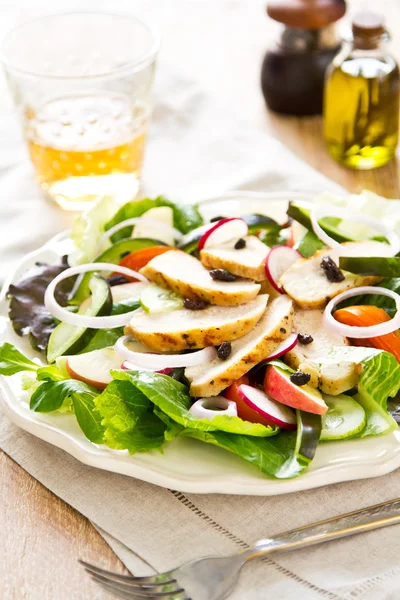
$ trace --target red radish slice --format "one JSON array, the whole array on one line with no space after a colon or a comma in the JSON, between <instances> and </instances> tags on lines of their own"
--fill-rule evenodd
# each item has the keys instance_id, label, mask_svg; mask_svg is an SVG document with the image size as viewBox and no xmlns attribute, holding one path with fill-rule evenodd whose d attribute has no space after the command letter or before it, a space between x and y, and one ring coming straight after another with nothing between
<instances>
[{"instance_id":1,"label":"red radish slice","mask_svg":"<svg viewBox=\"0 0 400 600\"><path fill-rule=\"evenodd\" d=\"M291 333L289 337L280 344L268 357L261 361L262 363L270 361L278 358L293 349L297 345L298 339L298 335L295 333Z\"/></svg>"},{"instance_id":2,"label":"red radish slice","mask_svg":"<svg viewBox=\"0 0 400 600\"><path fill-rule=\"evenodd\" d=\"M235 239L239 239L248 235L248 226L244 220L240 218L233 217L222 219L216 223L203 234L198 243L198 249L208 248L218 246Z\"/></svg>"},{"instance_id":3,"label":"red radish slice","mask_svg":"<svg viewBox=\"0 0 400 600\"><path fill-rule=\"evenodd\" d=\"M258 389L245 384L239 386L238 391L239 395L246 404L258 413L272 425L270 426L277 426L283 429L295 429L297 425L296 415L293 411L284 405L278 403L268 397L266 393Z\"/></svg>"},{"instance_id":4,"label":"red radish slice","mask_svg":"<svg viewBox=\"0 0 400 600\"><path fill-rule=\"evenodd\" d=\"M146 371L151 369L142 367L138 365L132 363L126 360L121 364L121 369L126 370L142 370ZM154 371L161 374L169 375L173 370L173 368L165 368L160 370Z\"/></svg>"},{"instance_id":5,"label":"red radish slice","mask_svg":"<svg viewBox=\"0 0 400 600\"><path fill-rule=\"evenodd\" d=\"M266 257L265 262L265 272L267 277L274 289L280 293L284 293L283 288L279 286L279 281L283 273L293 265L301 256L299 252L287 246L277 246L272 248Z\"/></svg>"}]
</instances>

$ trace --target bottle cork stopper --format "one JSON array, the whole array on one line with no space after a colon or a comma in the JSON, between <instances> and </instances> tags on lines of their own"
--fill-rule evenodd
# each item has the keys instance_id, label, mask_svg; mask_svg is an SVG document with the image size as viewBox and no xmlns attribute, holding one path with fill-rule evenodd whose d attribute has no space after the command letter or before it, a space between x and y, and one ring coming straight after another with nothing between
<instances>
[{"instance_id":1,"label":"bottle cork stopper","mask_svg":"<svg viewBox=\"0 0 400 600\"><path fill-rule=\"evenodd\" d=\"M385 31L384 20L382 16L376 13L370 12L360 12L353 17L352 24L352 30L355 37L362 38L375 38L381 36Z\"/></svg>"}]
</instances>

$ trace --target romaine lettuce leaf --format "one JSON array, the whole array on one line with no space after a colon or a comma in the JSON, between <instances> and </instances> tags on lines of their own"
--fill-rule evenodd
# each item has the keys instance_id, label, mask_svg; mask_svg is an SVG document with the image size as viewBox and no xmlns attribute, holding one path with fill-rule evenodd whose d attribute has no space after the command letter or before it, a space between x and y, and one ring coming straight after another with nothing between
<instances>
[{"instance_id":1,"label":"romaine lettuce leaf","mask_svg":"<svg viewBox=\"0 0 400 600\"><path fill-rule=\"evenodd\" d=\"M168 206L173 210L174 220L174 227L184 233L188 232L203 224L203 220L196 206L192 204L183 204L171 201L162 195L154 199L146 198L129 202L122 206L111 220L106 224L106 230L127 219L139 217L150 209L163 206ZM130 236L132 231L132 227L126 227L114 234L111 239L114 243L119 240Z\"/></svg>"},{"instance_id":2,"label":"romaine lettuce leaf","mask_svg":"<svg viewBox=\"0 0 400 600\"><path fill-rule=\"evenodd\" d=\"M115 380L129 381L149 398L149 400L173 420L186 428L198 429L204 431L223 431L238 434L260 437L268 437L277 434L278 428L269 427L256 423L251 423L234 416L217 415L212 421L197 418L189 411L192 401L186 386L170 377L157 373L141 371L112 371L112 375Z\"/></svg>"},{"instance_id":3,"label":"romaine lettuce leaf","mask_svg":"<svg viewBox=\"0 0 400 600\"><path fill-rule=\"evenodd\" d=\"M236 435L220 431L203 431L196 429L185 429L181 431L180 435L191 437L227 450L239 456L246 461L251 463L267 475L280 479L286 479L296 477L307 469L315 454L321 431L321 416L297 411L298 431L286 432L282 431L276 436L270 439L253 437L244 435Z\"/></svg>"},{"instance_id":4,"label":"romaine lettuce leaf","mask_svg":"<svg viewBox=\"0 0 400 600\"><path fill-rule=\"evenodd\" d=\"M80 264L90 262L95 258L98 253L98 245L101 237L105 230L105 226L115 213L119 205L116 198L111 195L105 195L95 202L91 208L80 215L74 220L72 229L71 238L76 247L74 258L76 264Z\"/></svg>"},{"instance_id":5,"label":"romaine lettuce leaf","mask_svg":"<svg viewBox=\"0 0 400 600\"><path fill-rule=\"evenodd\" d=\"M104 437L106 445L115 449L127 449L132 455L136 452L143 452L161 447L164 442L164 433L167 425L152 412L153 406L147 397L136 387L128 381L120 381L114 380L107 387L95 400L96 410L101 417L101 422L105 429Z\"/></svg>"}]
</instances>

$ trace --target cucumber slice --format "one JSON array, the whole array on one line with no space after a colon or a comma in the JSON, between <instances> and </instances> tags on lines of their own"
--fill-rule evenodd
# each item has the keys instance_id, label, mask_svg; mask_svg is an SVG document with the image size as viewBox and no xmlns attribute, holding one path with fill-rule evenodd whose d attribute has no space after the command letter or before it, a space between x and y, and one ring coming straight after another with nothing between
<instances>
[{"instance_id":1,"label":"cucumber slice","mask_svg":"<svg viewBox=\"0 0 400 600\"><path fill-rule=\"evenodd\" d=\"M247 214L239 217L244 220L248 226L249 229L248 234L250 235L255 234L262 230L266 230L269 231L274 230L278 232L282 229L282 226L278 224L275 220L265 215L257 214Z\"/></svg>"},{"instance_id":2,"label":"cucumber slice","mask_svg":"<svg viewBox=\"0 0 400 600\"><path fill-rule=\"evenodd\" d=\"M373 275L383 277L400 277L400 257L340 257L339 264L340 268L349 272L362 275Z\"/></svg>"},{"instance_id":3,"label":"cucumber slice","mask_svg":"<svg viewBox=\"0 0 400 600\"><path fill-rule=\"evenodd\" d=\"M346 395L342 394L337 396L323 395L324 400L328 406L328 410L326 414L322 416L322 425L321 440L323 441L343 439L357 436L364 428L366 424L366 415L362 406L353 398Z\"/></svg>"},{"instance_id":4,"label":"cucumber slice","mask_svg":"<svg viewBox=\"0 0 400 600\"><path fill-rule=\"evenodd\" d=\"M156 313L167 312L183 308L183 298L175 292L166 290L155 284L151 284L145 288L140 297L140 304L145 311L151 313Z\"/></svg>"},{"instance_id":5,"label":"cucumber slice","mask_svg":"<svg viewBox=\"0 0 400 600\"><path fill-rule=\"evenodd\" d=\"M65 354L76 354L86 346L94 336L97 330L74 326L61 322L53 331L50 336L47 351L47 359L49 363L53 362L59 357ZM78 314L83 314L91 316L101 316L110 314L112 307L112 299L110 287L106 281L97 275L91 275L89 282L89 289L92 293L91 300L83 309L78 310Z\"/></svg>"},{"instance_id":6,"label":"cucumber slice","mask_svg":"<svg viewBox=\"0 0 400 600\"><path fill-rule=\"evenodd\" d=\"M166 246L165 242L149 238L129 238L118 241L94 259L92 262L106 262L115 264L119 264L124 257L134 251L149 247L158 246ZM70 303L80 305L89 295L89 288L88 284L91 276L91 273L87 273L82 277L81 282Z\"/></svg>"}]
</instances>

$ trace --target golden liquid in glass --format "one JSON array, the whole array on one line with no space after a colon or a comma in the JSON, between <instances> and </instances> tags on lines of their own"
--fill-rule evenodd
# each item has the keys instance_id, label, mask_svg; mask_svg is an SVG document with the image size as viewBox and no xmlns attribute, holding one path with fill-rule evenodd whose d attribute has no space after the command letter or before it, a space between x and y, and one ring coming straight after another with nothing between
<instances>
[{"instance_id":1,"label":"golden liquid in glass","mask_svg":"<svg viewBox=\"0 0 400 600\"><path fill-rule=\"evenodd\" d=\"M137 193L146 137L147 115L143 109L133 109L123 96L92 95L57 99L48 103L37 113L27 112L26 116L29 153L41 185L48 195L63 208L69 210L79 210L86 207L100 195L109 193L118 194L125 200L133 198Z\"/></svg>"},{"instance_id":2,"label":"golden liquid in glass","mask_svg":"<svg viewBox=\"0 0 400 600\"><path fill-rule=\"evenodd\" d=\"M341 65L333 67L327 78L324 101L324 136L329 153L340 163L354 169L370 169L384 165L394 157L398 139L399 117L399 72L396 64L393 60L385 61L374 58L361 58L346 59Z\"/></svg>"}]
</instances>

